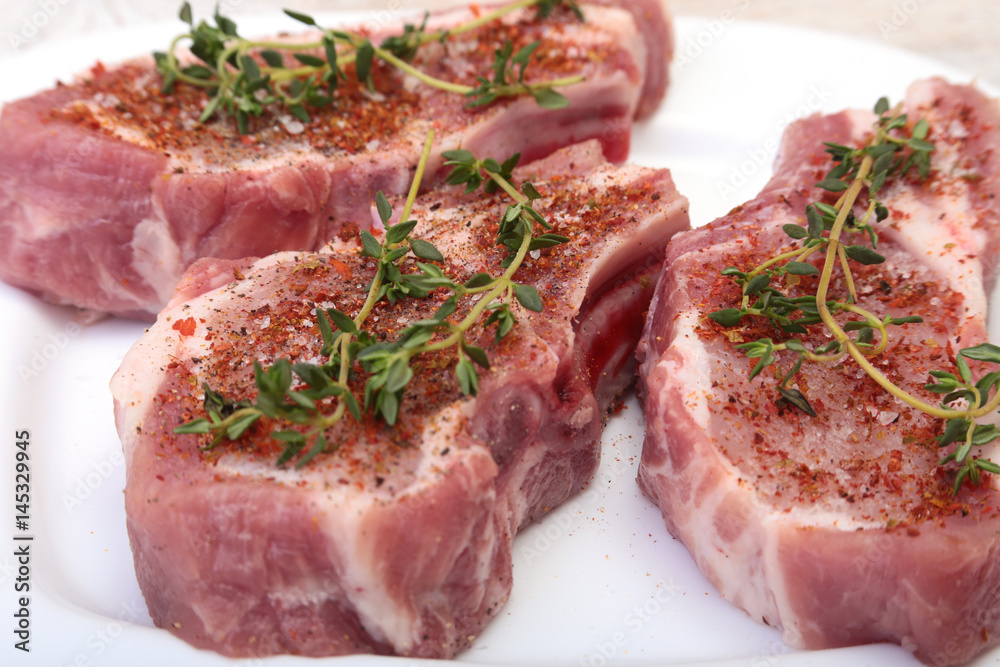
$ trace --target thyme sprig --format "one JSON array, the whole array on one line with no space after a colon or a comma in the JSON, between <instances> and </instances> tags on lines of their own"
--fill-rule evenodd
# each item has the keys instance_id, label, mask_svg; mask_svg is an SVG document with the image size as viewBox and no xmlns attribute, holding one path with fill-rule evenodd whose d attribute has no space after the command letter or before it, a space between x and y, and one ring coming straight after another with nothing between
<instances>
[{"instance_id":1,"label":"thyme sprig","mask_svg":"<svg viewBox=\"0 0 1000 667\"><path fill-rule=\"evenodd\" d=\"M802 246L776 255L747 272L731 266L721 271L742 288L741 306L714 311L707 316L724 327L735 327L747 316L766 318L786 335L807 334L810 326L822 324L831 336L830 342L813 348L795 337L778 342L767 337L735 346L757 361L750 374L751 381L777 360L777 352L788 351L796 355L796 361L777 386L781 400L812 416L817 414L801 391L788 386L805 362L839 363L849 356L889 394L930 416L948 421L937 441L940 448L959 443L955 450L940 460L939 465L959 464L954 487L956 494L965 480L978 485L981 471L1000 473L1000 467L989 460L970 456L973 446L981 446L1000 438L1000 430L991 425L976 424L976 420L1000 408L1000 372L993 371L974 381L966 358L1000 365L1000 347L987 343L960 350L955 358L959 375L937 370L929 372L936 381L923 386L927 391L944 395L940 405L932 405L907 392L885 377L869 360L887 350L890 327L922 322L918 316L880 318L859 305L850 263L873 265L886 261L877 251L879 237L875 225L889 218L888 208L878 197L888 181L903 178L914 169L922 181L930 174L930 155L935 146L926 139L930 128L924 118L913 123L884 97L874 107L877 119L871 141L859 148L833 143L824 144L835 165L816 186L832 193L841 193L834 206L817 200L806 207L806 225L785 224L782 231ZM774 284L778 280L797 282L797 276L819 276L815 293L791 298ZM834 269L839 266L848 292L842 300L828 297ZM806 260L820 252L826 252L821 269ZM834 316L839 312L856 317L841 324Z\"/></svg>"},{"instance_id":2,"label":"thyme sprig","mask_svg":"<svg viewBox=\"0 0 1000 667\"><path fill-rule=\"evenodd\" d=\"M537 40L523 47L514 54L512 43L508 40L501 49L495 51L492 80L482 76L477 76L478 86L469 90L465 94L473 99L466 106L471 108L489 105L500 97L530 94L541 107L551 109L565 108L570 103L566 97L554 90L550 82L536 83L524 83L526 68L531 56L540 44Z\"/></svg>"},{"instance_id":3,"label":"thyme sprig","mask_svg":"<svg viewBox=\"0 0 1000 667\"><path fill-rule=\"evenodd\" d=\"M266 108L278 104L303 123L311 120L310 108L321 108L334 102L337 87L348 79L343 68L353 62L358 80L374 91L373 64L378 58L432 87L469 97L468 108L486 105L502 97L529 95L543 108L563 108L569 101L553 89L582 82L583 76L571 76L536 82L525 83L525 71L539 42L532 42L515 53L509 42L495 52L491 78L477 75L478 87L435 78L411 64L421 46L430 42L444 42L453 37L474 30L518 9L537 6L536 18L546 17L556 5L565 4L583 20L578 5L570 0L517 0L458 26L431 32L426 31L427 14L420 25L405 24L402 34L387 37L378 45L360 33L322 28L311 15L285 9L286 15L323 33L318 41L305 42L245 39L238 34L236 22L215 10L214 25L202 20L196 24L188 1L182 5L179 17L190 29L173 39L167 51L154 53L157 68L163 78L162 92L172 94L178 82L207 89L211 96L198 121L204 123L222 110L235 117L240 134L248 133L250 117L261 116ZM177 50L186 42L198 63L182 63Z\"/></svg>"},{"instance_id":4,"label":"thyme sprig","mask_svg":"<svg viewBox=\"0 0 1000 667\"><path fill-rule=\"evenodd\" d=\"M283 428L270 434L284 445L276 463L279 467L298 457L296 469L305 465L321 452L335 450L340 444L327 440L326 431L349 414L359 422L369 410L390 425L397 423L404 391L414 376L411 360L422 354L455 348L455 376L464 395L477 395L479 383L478 368L490 369L488 353L470 342L468 334L487 312L483 327L495 326L495 340L499 342L515 327L514 301L529 311L541 311L544 303L533 285L516 283L514 276L530 251L565 243L569 238L547 232L535 236L535 225L551 230L551 225L530 205L541 196L530 182L523 182L520 191L513 186L511 173L518 160L517 154L501 164L490 158L480 160L466 150L445 151L446 164L455 167L449 182L465 184L468 193L485 183L484 189L504 192L513 199L499 219L496 242L508 250L499 277L481 271L462 283L445 273L440 264L445 258L432 243L412 236L418 222L409 218L434 138L431 131L398 223L392 225L393 209L382 191L376 195L376 210L386 230L381 242L369 231L360 232L361 254L378 262L363 305L353 317L335 308L316 309L316 324L323 342L319 353L327 358L322 364L294 363L279 357L267 370L255 361L256 400L232 400L203 383L205 417L196 418L173 429L177 434L213 434L207 451L227 440L237 440L263 416L305 429ZM440 288L451 292L431 317L409 323L393 341L382 341L363 327L376 305L383 300L392 305L405 298L424 298ZM363 402L353 395L349 381L358 369L366 374ZM460 322L450 319L464 298L477 299ZM403 272L402 261L411 253L417 260L417 272Z\"/></svg>"}]
</instances>

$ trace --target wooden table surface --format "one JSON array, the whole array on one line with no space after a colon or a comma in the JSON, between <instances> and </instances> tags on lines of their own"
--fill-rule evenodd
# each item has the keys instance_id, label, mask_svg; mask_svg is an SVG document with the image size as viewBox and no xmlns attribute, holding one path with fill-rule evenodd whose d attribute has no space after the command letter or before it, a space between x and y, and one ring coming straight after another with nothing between
<instances>
[{"instance_id":1,"label":"wooden table surface","mask_svg":"<svg viewBox=\"0 0 1000 667\"><path fill-rule=\"evenodd\" d=\"M674 14L686 16L702 16L708 21L722 17L808 26L848 34L912 50L962 69L997 87L1000 82L1000 3L995 0L669 0ZM0 0L0 34L0 57L33 48L42 43L118 26L124 26L175 19L180 0ZM284 7L310 12L322 10L364 9L390 16L411 9L456 4L454 0L377 0L366 2L337 0L191 0L196 16L208 16L218 3L225 14L244 15L277 10Z\"/></svg>"}]
</instances>

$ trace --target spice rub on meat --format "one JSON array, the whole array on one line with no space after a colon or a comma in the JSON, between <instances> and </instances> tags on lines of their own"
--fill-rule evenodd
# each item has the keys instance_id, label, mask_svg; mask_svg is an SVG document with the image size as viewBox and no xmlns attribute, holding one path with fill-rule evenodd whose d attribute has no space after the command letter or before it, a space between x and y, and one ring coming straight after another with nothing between
<instances>
[{"instance_id":1,"label":"spice rub on meat","mask_svg":"<svg viewBox=\"0 0 1000 667\"><path fill-rule=\"evenodd\" d=\"M546 19L535 19L535 8L525 8L473 31L422 46L413 64L442 80L476 86L476 75L491 75L494 53L509 40L515 49L538 40L527 81L584 75L584 82L560 89L571 102L565 109L542 109L531 97L503 98L486 108L466 109L467 97L426 86L377 60L372 72L376 94L359 87L353 65L343 67L348 79L338 86L332 104L312 111L312 122L303 123L279 109L250 120L248 135L239 135L234 119L223 114L202 125L197 122L208 99L205 90L179 83L171 96L160 93L163 82L150 57L113 66L97 65L82 79L5 105L0 123L0 279L50 300L120 315L151 318L164 306L184 270L199 257L236 258L286 250L315 250L336 236L344 225L364 224L374 192L404 193L428 129L435 128L439 139L428 183L442 177L440 152L460 147L501 160L518 151L526 163L573 143L597 138L609 160L620 163L627 157L633 116L650 113L663 96L672 44L669 21L659 0L634 0L625 7L584 4L582 23L567 9L557 9ZM430 19L429 27L443 27L470 20L478 8L448 11ZM385 35L371 35L375 44Z\"/></svg>"},{"instance_id":2,"label":"spice rub on meat","mask_svg":"<svg viewBox=\"0 0 1000 667\"><path fill-rule=\"evenodd\" d=\"M749 381L755 362L734 345L764 337L789 338L753 317L727 329L706 317L710 312L739 305L740 288L719 272L731 265L746 271L793 245L781 225L804 225L806 205L823 196L814 186L832 165L821 141L858 145L872 133L872 113L846 112L798 121L786 131L772 179L758 197L705 227L680 235L672 241L639 349L647 434L638 477L641 488L661 508L668 530L688 547L700 568L726 598L760 620L783 629L785 642L799 648L828 648L875 642L895 642L935 665L962 663L1000 640L1000 499L994 478L952 495L956 470L937 465L944 453L933 439L944 426L888 395L849 359L835 366L806 363L795 377L818 416L811 417L779 399L775 387L795 361L791 353L779 353L777 366ZM926 117L934 145L929 178L922 182L915 173L893 181L878 196L889 208L889 218L877 226L886 263L853 269L861 305L880 316L920 315L925 322L890 328L890 348L873 362L889 379L933 405L941 398L923 390L931 370L955 371L955 352L985 341L986 294L993 282L998 244L997 196L1000 192L1000 116L996 103L974 89L934 79L913 84L904 103L911 123ZM816 277L802 276L800 289L815 289ZM846 294L846 287L835 278L829 294ZM809 343L827 342L814 326Z\"/></svg>"},{"instance_id":3,"label":"spice rub on meat","mask_svg":"<svg viewBox=\"0 0 1000 667\"><path fill-rule=\"evenodd\" d=\"M470 342L486 349L492 368L480 372L478 396L464 397L456 381L454 353L428 353L412 360L415 376L405 390L397 423L391 428L368 413L360 423L347 417L325 434L336 449L318 455L299 470L274 465L281 447L268 433L281 426L263 419L239 440L203 452L203 436L173 434L174 427L201 414L201 382L235 399L255 397L252 362L267 366L280 357L315 363L322 343L314 309L334 307L352 315L363 301L376 265L353 244L336 240L318 253L278 253L260 260L202 260L190 269L171 303L125 358L112 383L118 427L127 460L126 511L137 576L154 622L194 645L234 656L293 653L311 656L371 653L448 658L469 645L505 602L511 589L511 543L514 533L587 485L598 464L602 423L612 401L635 377L634 349L668 238L688 225L686 200L675 192L668 171L605 164L598 144L591 141L514 172L516 181L528 176L544 196L533 204L570 241L531 256L517 269L516 280L536 287L545 307L539 314L515 306L516 326L499 344L481 323L469 331ZM506 202L501 195L467 198L453 188L421 195L410 217L420 221L414 234L435 244L445 256L444 269L460 282L483 270L496 276L506 251L495 243L496 224ZM391 340L408 322L432 316L446 295L433 292L429 298L379 304L364 325Z\"/></svg>"}]
</instances>

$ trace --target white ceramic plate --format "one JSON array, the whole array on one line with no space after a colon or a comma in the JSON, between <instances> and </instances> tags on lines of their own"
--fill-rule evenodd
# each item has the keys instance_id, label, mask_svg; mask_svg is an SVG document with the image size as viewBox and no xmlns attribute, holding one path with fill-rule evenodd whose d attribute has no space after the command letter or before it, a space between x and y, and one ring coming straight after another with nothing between
<instances>
[{"instance_id":1,"label":"white ceramic plate","mask_svg":"<svg viewBox=\"0 0 1000 667\"><path fill-rule=\"evenodd\" d=\"M142 333L141 324L113 319L78 328L70 311L50 306L0 284L3 356L0 360L0 517L0 664L33 666L262 664L258 661L234 661L192 648L151 624L134 577L123 508L124 466L114 426L108 382L125 351ZM515 542L515 581L511 601L459 661L484 664L601 666L606 664L799 665L918 665L908 653L891 645L823 652L792 652L776 631L758 624L727 602L699 573L685 549L667 534L657 510L638 492L634 479L642 438L641 414L634 399L610 422L604 441L604 460L590 490L523 532ZM659 114L635 129L633 161L672 168L679 189L690 197L693 222L701 225L754 195L767 180L780 133L789 120L817 111L870 106L883 94L899 100L910 81L936 74L965 82L971 77L913 54L839 36L770 25L691 18L678 21L679 50L668 100ZM13 99L48 86L101 59L110 62L162 48L179 29L180 23L103 34L36 48L1 64L2 99ZM30 430L31 480L30 655L13 649L12 618L17 598L13 494L15 431ZM295 25L276 16L239 21L243 34L264 34ZM337 665L405 665L419 661L352 656L335 661ZM313 665L315 661L284 656L263 661L264 665ZM976 664L997 661L1000 651L993 651ZM824 65L836 53L837 67Z\"/></svg>"}]
</instances>

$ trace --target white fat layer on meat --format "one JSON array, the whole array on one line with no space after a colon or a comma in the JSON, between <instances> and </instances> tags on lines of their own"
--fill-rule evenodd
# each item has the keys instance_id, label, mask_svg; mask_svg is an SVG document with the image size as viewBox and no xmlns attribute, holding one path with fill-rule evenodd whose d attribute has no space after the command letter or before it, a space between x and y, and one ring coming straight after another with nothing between
<instances>
[{"instance_id":1,"label":"white fat layer on meat","mask_svg":"<svg viewBox=\"0 0 1000 667\"><path fill-rule=\"evenodd\" d=\"M159 365L166 359L176 359L185 360L208 355L211 349L211 342L205 339L208 331L200 319L211 321L217 309L224 309L233 298L224 287L190 300L170 304L161 313L145 335L136 342L124 358L122 365L114 375L111 382L112 393L129 406L121 433L130 434L123 443L127 458L134 439L131 434L135 434L149 410L162 382L163 368ZM181 336L172 327L175 321L193 316L196 323L195 333L191 336ZM279 261L280 253L262 259L255 263L248 273L253 273Z\"/></svg>"},{"instance_id":2,"label":"white fat layer on meat","mask_svg":"<svg viewBox=\"0 0 1000 667\"><path fill-rule=\"evenodd\" d=\"M979 447L977 455L981 458L991 461L1000 461L1000 441L996 441ZM988 416L978 419L976 423L1000 425L1000 414L995 411ZM989 478L991 487L995 489L1000 489L1000 475L990 475Z\"/></svg>"},{"instance_id":3,"label":"white fat layer on meat","mask_svg":"<svg viewBox=\"0 0 1000 667\"><path fill-rule=\"evenodd\" d=\"M373 551L379 546L366 537L366 533L361 524L366 516L361 507L354 511L346 511L340 506L329 507L320 523L321 528L326 525L326 534L333 536L352 536L352 539L328 540L328 547L339 553L339 562L345 564L344 579L352 585L344 591L354 607L363 626L373 637L391 644L398 653L405 653L420 641L419 633L423 625L420 613L413 600L399 599L393 596L388 586L380 557ZM423 456L413 479L414 483L402 490L402 495L397 501L398 511L405 511L410 499L420 499L423 493L431 490L439 476L434 456ZM420 448L424 451L433 451L435 442L453 440L450 435L429 427L424 433L433 433L431 442L425 439ZM451 469L460 468L476 454L470 450L457 450L449 462ZM460 424L460 406L454 405L444 409L444 424ZM478 582L485 582L490 572L489 564L480 559ZM358 494L354 491L354 496L364 496L363 503L370 504L374 499L371 494ZM351 499L348 488L344 497L357 506L357 498Z\"/></svg>"},{"instance_id":4,"label":"white fat layer on meat","mask_svg":"<svg viewBox=\"0 0 1000 667\"><path fill-rule=\"evenodd\" d=\"M296 470L292 467L276 468L269 462L254 461L236 454L225 454L215 464L221 473L274 480L279 483L295 484L301 492L309 494L309 503L317 517L317 530L331 538L326 541L330 562L343 564L340 580L349 584L346 588L332 587L331 592L339 592L350 601L366 631L377 640L390 644L400 653L410 650L421 639L418 635L423 625L419 610L409 601L392 595L379 558L373 551L378 545L367 539L365 524L371 512L385 505L387 498L375 492L360 493L351 485L338 484L318 468ZM398 489L394 501L398 511L406 511L407 503L432 489L441 475L433 456L422 456L406 487ZM330 596L328 591L304 591L295 588L274 590L268 595L300 604L305 599L323 600ZM455 440L440 429L430 428L434 435L434 442L422 444L421 450L432 450L437 442ZM457 468L473 454L467 450L456 450L449 459L450 468ZM458 406L449 406L444 424L457 424ZM480 562L480 581L485 581L489 574L489 562Z\"/></svg>"},{"instance_id":5,"label":"white fat layer on meat","mask_svg":"<svg viewBox=\"0 0 1000 667\"><path fill-rule=\"evenodd\" d=\"M683 227L680 220L686 219L687 201L679 195L671 202L660 201L666 219L679 221L673 225L662 225L659 217L647 216L639 220L632 233L627 235L606 234L601 238L604 242L601 253L589 266L589 273L578 281L580 286L601 286L627 268L633 268L642 265L636 258L647 255L647 264L659 263L656 252L665 245L667 239ZM618 185L625 185L638 180L640 168L632 164L616 169L606 167L597 170L587 178L588 183L599 190Z\"/></svg>"},{"instance_id":6,"label":"white fat layer on meat","mask_svg":"<svg viewBox=\"0 0 1000 667\"><path fill-rule=\"evenodd\" d=\"M938 197L926 203L916 198L897 197L893 199L893 208L898 214L890 217L891 226L879 228L879 233L891 238L905 248L909 255L927 265L941 281L947 282L951 290L960 293L965 297L966 317L981 318L985 316L987 306L983 283L983 269L977 250L986 244L982 231L973 228L974 214L970 211L963 196L956 195L942 208ZM954 189L957 185L950 185L948 189Z\"/></svg>"},{"instance_id":7,"label":"white fat layer on meat","mask_svg":"<svg viewBox=\"0 0 1000 667\"><path fill-rule=\"evenodd\" d=\"M694 457L683 471L672 470L670 457L664 457L662 467L654 471L657 485L671 485L682 476L682 484L698 497L690 511L673 513L679 534L703 571L728 599L744 607L755 618L773 617L774 611L767 593L767 577L762 551L762 536L755 531L755 519L764 512L752 494L739 484L739 470L717 450L712 449ZM656 379L660 386L651 386L650 401L662 405L672 405L680 401L696 427L707 431L710 415L707 400L712 391L710 362L707 352L695 332L698 320L697 312L683 311L674 324L674 335L669 352L660 358L656 369L647 376ZM697 494L703 480L721 473L728 479L728 483L716 485L710 494ZM728 508L735 499L740 509L734 513L721 507L725 501ZM718 522L729 529L730 537L723 536ZM740 527L738 536L733 540L734 524Z\"/></svg>"},{"instance_id":8,"label":"white fat layer on meat","mask_svg":"<svg viewBox=\"0 0 1000 667\"><path fill-rule=\"evenodd\" d=\"M664 367L666 377L672 377L675 371L680 370L687 380L685 384L688 392L683 396L685 408L699 428L707 430L709 426L710 414L707 399L712 395L710 358L696 331L698 324L699 316L697 312L689 310L681 313L674 324L675 337L671 344L672 350L678 353L683 361L682 369L676 369L677 362L669 360L665 354L657 365Z\"/></svg>"},{"instance_id":9,"label":"white fat layer on meat","mask_svg":"<svg viewBox=\"0 0 1000 667\"><path fill-rule=\"evenodd\" d=\"M976 318L985 316L987 306L983 283L983 270L978 251L988 244L987 230L974 227L975 217L967 199L968 185L962 179L961 163L963 158L958 141L968 136L968 128L960 122L954 121L947 126L934 128L940 140L935 141L935 150L931 155L931 169L947 180L947 201L943 202L944 194L925 199L899 195L910 191L910 186L902 183L893 183L882 192L882 199L892 202L889 220L876 226L879 234L892 239L907 251L914 259L921 261L954 291L965 295L966 317ZM870 112L855 111L850 114L852 136L861 136L870 131L874 117ZM932 102L932 98L922 99L931 89L924 91L919 83L911 89L907 102L912 107Z\"/></svg>"},{"instance_id":10,"label":"white fat layer on meat","mask_svg":"<svg viewBox=\"0 0 1000 667\"><path fill-rule=\"evenodd\" d=\"M48 209L40 206L30 198L15 191L8 191L7 195L19 206L21 215L25 221L19 231L20 237L18 242L31 243L64 233L68 223L65 217L51 214ZM73 222L77 222L75 218L70 218Z\"/></svg>"},{"instance_id":11,"label":"white fat layer on meat","mask_svg":"<svg viewBox=\"0 0 1000 667\"><path fill-rule=\"evenodd\" d=\"M155 144L146 133L136 128L122 125L117 119L117 115L105 105L93 100L75 100L68 106L93 118L100 126L102 130L130 144L155 151Z\"/></svg>"},{"instance_id":12,"label":"white fat layer on meat","mask_svg":"<svg viewBox=\"0 0 1000 667\"><path fill-rule=\"evenodd\" d=\"M156 292L160 302L165 303L169 300L175 287L181 278L180 271L182 264L180 258L180 250L174 241L168 225L161 220L145 219L135 227L131 244L133 255L133 267L138 273Z\"/></svg>"},{"instance_id":13,"label":"white fat layer on meat","mask_svg":"<svg viewBox=\"0 0 1000 667\"><path fill-rule=\"evenodd\" d=\"M725 596L744 607L753 617L762 618L772 613L766 593L766 576L761 553L761 537L752 530L743 530L735 540L722 536L715 520L734 521L752 528L751 516L760 516L763 512L753 496L739 485L740 473L734 465L717 451L712 451L709 456L697 456L684 471L685 484L693 489L699 488L699 481L722 470L730 483L718 486L716 492L698 498L697 511L675 514L679 529L691 553L696 555L700 567ZM712 394L710 357L696 332L698 313L689 309L679 314L673 326L674 336L670 346L670 353L662 356L651 376L668 379L658 389L657 403L666 404L680 400L696 427L708 432L710 413L707 400ZM739 496L741 510L736 517L720 510L720 506L731 494ZM670 458L664 458L664 469L656 471L659 484L669 484L679 473L668 469ZM678 393L681 386L685 389L682 397Z\"/></svg>"},{"instance_id":14,"label":"white fat layer on meat","mask_svg":"<svg viewBox=\"0 0 1000 667\"><path fill-rule=\"evenodd\" d=\"M283 153L279 154L241 159L231 159L227 161L219 162L214 154L215 150L210 146L189 149L183 156L171 156L170 166L174 168L193 169L197 172L226 174L230 172L251 171L266 174L288 166L292 160L303 164L311 159L318 163L326 158L304 142L294 142L289 137L282 142Z\"/></svg>"},{"instance_id":15,"label":"white fat layer on meat","mask_svg":"<svg viewBox=\"0 0 1000 667\"><path fill-rule=\"evenodd\" d=\"M743 608L754 618L784 623L790 638L794 639L795 618L788 602L788 593L778 555L782 533L803 526L829 528L850 532L862 529L881 529L882 522L854 520L841 513L817 507L800 507L788 514L774 515L769 506L762 504L752 484L741 482L741 471L718 450L712 449L709 456L697 456L683 474L690 488L699 488L699 481L723 471L727 481L705 496L699 496L696 509L674 515L685 542L701 568L725 597ZM657 388L657 401L662 404L680 399L686 412L697 427L709 434L711 417L708 399L713 396L711 358L696 331L700 314L695 310L685 310L678 314L673 326L673 335L668 354L664 354L648 377L670 378ZM660 484L670 484L678 472L667 469L670 459L665 459L665 466L656 473ZM741 528L733 539L733 521ZM683 397L677 394L681 385L684 389ZM724 536L722 527L730 528Z\"/></svg>"}]
</instances>

